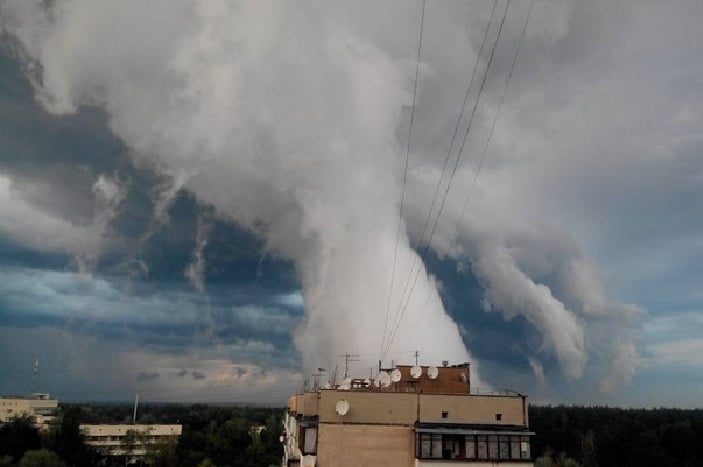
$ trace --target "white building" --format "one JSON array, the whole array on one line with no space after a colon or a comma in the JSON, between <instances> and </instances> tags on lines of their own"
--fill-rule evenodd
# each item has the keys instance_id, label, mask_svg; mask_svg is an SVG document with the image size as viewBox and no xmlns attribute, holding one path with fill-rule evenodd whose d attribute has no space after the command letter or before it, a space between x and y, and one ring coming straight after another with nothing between
<instances>
[{"instance_id":1,"label":"white building","mask_svg":"<svg viewBox=\"0 0 703 467\"><path fill-rule=\"evenodd\" d=\"M58 405L58 400L51 398L49 394L45 393L34 393L30 397L12 396L4 396L0 397L0 423L6 423L17 417L27 417L31 418L37 428L42 429L48 428L48 424L56 417Z\"/></svg>"},{"instance_id":2,"label":"white building","mask_svg":"<svg viewBox=\"0 0 703 467\"><path fill-rule=\"evenodd\" d=\"M150 446L156 446L165 442L177 440L182 432L182 425L178 424L81 424L80 428L86 437L86 443L96 448L104 456L125 456L132 462L146 455Z\"/></svg>"}]
</instances>

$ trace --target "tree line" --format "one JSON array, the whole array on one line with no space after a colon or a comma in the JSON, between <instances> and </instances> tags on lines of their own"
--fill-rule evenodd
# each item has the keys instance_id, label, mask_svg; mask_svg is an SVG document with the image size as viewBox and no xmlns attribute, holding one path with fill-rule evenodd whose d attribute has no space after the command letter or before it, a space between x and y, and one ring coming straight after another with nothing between
<instances>
[{"instance_id":1,"label":"tree line","mask_svg":"<svg viewBox=\"0 0 703 467\"><path fill-rule=\"evenodd\" d=\"M532 440L532 451L536 467L675 467L703 467L703 410L657 409L624 409L604 407L550 406L532 406L529 411L530 429L536 433ZM177 441L151 447L145 463L158 467L260 467L279 466L282 454L281 443L283 408L242 407L195 405L148 405L140 408L137 423L150 424L181 423L184 431ZM82 467L124 465L124 459L105 459L89 446L79 428L79 423L129 423L132 419L132 407L126 405L62 404L59 420L50 430L41 433L35 429L29 419L17 419L0 427L0 467ZM261 430L251 430L255 425Z\"/></svg>"},{"instance_id":2,"label":"tree line","mask_svg":"<svg viewBox=\"0 0 703 467\"><path fill-rule=\"evenodd\" d=\"M532 452L538 456L535 467L650 467L703 467L703 410L661 409L627 409L604 407L553 406L531 406L529 412L530 429L537 433L532 442Z\"/></svg>"}]
</instances>

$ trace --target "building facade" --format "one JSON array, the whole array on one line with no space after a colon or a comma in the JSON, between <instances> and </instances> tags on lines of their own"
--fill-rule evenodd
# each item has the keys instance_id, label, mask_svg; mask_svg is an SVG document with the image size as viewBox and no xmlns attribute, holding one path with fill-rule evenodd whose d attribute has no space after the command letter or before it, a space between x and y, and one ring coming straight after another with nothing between
<instances>
[{"instance_id":1,"label":"building facade","mask_svg":"<svg viewBox=\"0 0 703 467\"><path fill-rule=\"evenodd\" d=\"M58 410L58 400L52 399L50 395L46 393L35 393L28 397L14 396L4 396L0 397L0 423L6 423L17 417L27 417L31 418L35 426L40 429L47 429L49 425L56 417Z\"/></svg>"},{"instance_id":2,"label":"building facade","mask_svg":"<svg viewBox=\"0 0 703 467\"><path fill-rule=\"evenodd\" d=\"M530 436L526 396L513 392L489 393L472 392L469 380L469 364L436 368L400 366L395 369L392 382L377 383L372 380L351 380L339 386L296 394L289 399L285 428L286 433L283 464L287 467L319 467L370 466L377 467L492 466L496 465L522 467L533 465L530 449Z\"/></svg>"},{"instance_id":3,"label":"building facade","mask_svg":"<svg viewBox=\"0 0 703 467\"><path fill-rule=\"evenodd\" d=\"M127 463L133 463L146 456L150 448L154 448L163 443L177 440L182 432L182 425L178 424L81 424L80 429L86 438L86 443L96 448L103 456L114 457L124 457Z\"/></svg>"}]
</instances>

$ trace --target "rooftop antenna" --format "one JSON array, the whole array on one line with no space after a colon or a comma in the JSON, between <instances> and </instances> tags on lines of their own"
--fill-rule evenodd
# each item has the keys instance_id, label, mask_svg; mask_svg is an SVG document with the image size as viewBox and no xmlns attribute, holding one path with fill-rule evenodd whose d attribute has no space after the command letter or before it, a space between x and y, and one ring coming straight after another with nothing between
<instances>
[{"instance_id":1,"label":"rooftop antenna","mask_svg":"<svg viewBox=\"0 0 703 467\"><path fill-rule=\"evenodd\" d=\"M345 368L344 379L348 378L349 368L349 362L351 362L360 361L358 357L360 356L357 354L346 353L342 356L345 358Z\"/></svg>"},{"instance_id":2,"label":"rooftop antenna","mask_svg":"<svg viewBox=\"0 0 703 467\"><path fill-rule=\"evenodd\" d=\"M133 415L133 424L136 424L137 407L138 407L139 394L137 393L136 392L135 399Z\"/></svg>"},{"instance_id":3,"label":"rooftop antenna","mask_svg":"<svg viewBox=\"0 0 703 467\"><path fill-rule=\"evenodd\" d=\"M320 376L323 376L324 372L326 372L326 369L322 368L318 368L317 370L318 372L317 373L313 373L312 376L314 378L313 387L313 391L317 391L319 389L320 385Z\"/></svg>"},{"instance_id":4,"label":"rooftop antenna","mask_svg":"<svg viewBox=\"0 0 703 467\"><path fill-rule=\"evenodd\" d=\"M36 383L39 369L40 363L38 358L35 358L33 368L33 373L31 386L30 390L30 394L34 394L36 389Z\"/></svg>"},{"instance_id":5,"label":"rooftop antenna","mask_svg":"<svg viewBox=\"0 0 703 467\"><path fill-rule=\"evenodd\" d=\"M418 366L419 353L416 349L415 354L415 366Z\"/></svg>"}]
</instances>

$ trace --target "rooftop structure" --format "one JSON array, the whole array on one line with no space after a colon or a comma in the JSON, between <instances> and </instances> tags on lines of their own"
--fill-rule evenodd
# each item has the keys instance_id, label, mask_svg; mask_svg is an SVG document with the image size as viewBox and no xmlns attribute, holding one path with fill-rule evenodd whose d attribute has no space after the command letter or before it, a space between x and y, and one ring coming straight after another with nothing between
<instances>
[{"instance_id":1,"label":"rooftop structure","mask_svg":"<svg viewBox=\"0 0 703 467\"><path fill-rule=\"evenodd\" d=\"M58 399L52 399L48 393L35 393L28 397L18 396L4 396L0 397L0 423L6 423L17 417L27 417L31 418L35 426L40 429L47 429L50 422L54 420L56 416L58 408Z\"/></svg>"},{"instance_id":2,"label":"rooftop structure","mask_svg":"<svg viewBox=\"0 0 703 467\"><path fill-rule=\"evenodd\" d=\"M527 397L515 392L481 392L471 390L469 364L433 367L398 366L389 372L380 372L376 379L347 379L340 384L296 394L289 399L285 427L286 432L283 465L287 467L336 467L353 466L396 467L452 465L483 466L495 465L523 467L533 465L530 450L530 436L535 435L528 428Z\"/></svg>"}]
</instances>

